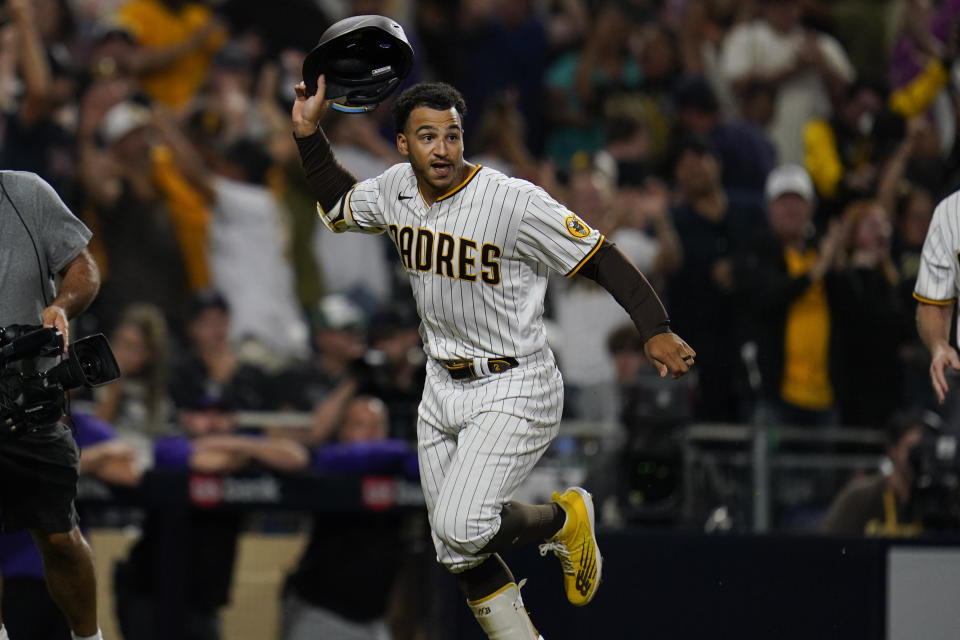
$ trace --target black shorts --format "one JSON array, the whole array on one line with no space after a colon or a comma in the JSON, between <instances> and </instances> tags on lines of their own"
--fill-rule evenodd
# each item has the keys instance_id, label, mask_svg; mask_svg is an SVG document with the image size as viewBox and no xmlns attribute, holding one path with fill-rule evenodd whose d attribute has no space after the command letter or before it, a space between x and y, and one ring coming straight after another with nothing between
<instances>
[{"instance_id":1,"label":"black shorts","mask_svg":"<svg viewBox=\"0 0 960 640\"><path fill-rule=\"evenodd\" d=\"M79 456L78 449L70 429L60 422L14 437L0 435L0 529L9 532L25 529L33 529L48 533L61 533L71 531L78 521L74 504L79 473Z\"/></svg>"}]
</instances>

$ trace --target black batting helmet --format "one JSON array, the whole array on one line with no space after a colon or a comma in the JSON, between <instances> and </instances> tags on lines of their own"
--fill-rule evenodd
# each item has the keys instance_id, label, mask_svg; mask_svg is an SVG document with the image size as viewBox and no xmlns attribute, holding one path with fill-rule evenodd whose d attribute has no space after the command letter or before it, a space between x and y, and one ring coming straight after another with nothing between
<instances>
[{"instance_id":1,"label":"black batting helmet","mask_svg":"<svg viewBox=\"0 0 960 640\"><path fill-rule=\"evenodd\" d=\"M306 56L301 70L309 95L316 94L318 76L324 74L326 83L326 98L335 100L332 108L348 113L370 111L374 109L393 92L410 71L413 61L413 50L399 24L390 18L377 15L363 15L343 19L330 26L323 34L318 44Z\"/></svg>"}]
</instances>

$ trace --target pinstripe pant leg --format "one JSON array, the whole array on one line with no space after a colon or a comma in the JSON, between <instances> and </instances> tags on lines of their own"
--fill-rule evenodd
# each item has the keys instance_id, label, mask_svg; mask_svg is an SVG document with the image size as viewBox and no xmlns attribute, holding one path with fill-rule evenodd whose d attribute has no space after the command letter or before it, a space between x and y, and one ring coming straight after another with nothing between
<instances>
[{"instance_id":1,"label":"pinstripe pant leg","mask_svg":"<svg viewBox=\"0 0 960 640\"><path fill-rule=\"evenodd\" d=\"M480 564L488 555L475 555L499 531L501 507L513 494L530 472L556 435L558 424L536 424L524 418L502 412L485 412L477 415L460 430L458 445L433 507L431 523L439 561L454 573L459 572Z\"/></svg>"}]
</instances>

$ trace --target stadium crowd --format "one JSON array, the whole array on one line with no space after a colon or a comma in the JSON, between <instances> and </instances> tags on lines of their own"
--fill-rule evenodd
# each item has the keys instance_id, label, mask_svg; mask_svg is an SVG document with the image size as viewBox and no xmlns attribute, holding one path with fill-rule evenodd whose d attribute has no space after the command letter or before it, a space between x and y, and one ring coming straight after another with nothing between
<instances>
[{"instance_id":1,"label":"stadium crowd","mask_svg":"<svg viewBox=\"0 0 960 640\"><path fill-rule=\"evenodd\" d=\"M279 471L390 469L415 476L415 421L424 375L416 317L393 245L383 236L327 233L319 224L290 129L290 109L303 58L327 25L350 14L387 14L401 21L418 57L406 84L440 79L459 88L466 98L465 147L469 160L536 183L614 241L646 274L665 301L674 328L698 351L696 375L673 384L657 380L627 315L605 291L586 279L555 279L548 297L550 340L568 385L566 416L643 430L653 398L669 397L667 410L686 421L882 428L899 409L936 408L927 373L930 358L916 334L912 293L921 249L936 202L960 186L958 75L960 3L953 0L461 0L6 0L0 32L0 169L37 172L94 233L91 248L104 277L100 296L77 322L74 334L107 333L123 375L117 383L72 398L79 421L112 434L113 445L85 471L127 485L152 466L228 472L253 464ZM387 104L367 115L330 114L323 125L342 164L363 180L399 161ZM216 612L226 601L239 522L218 517L187 523L225 554L192 600L196 638L216 637ZM354 611L311 581L319 550L308 551L287 587L288 638L309 638L296 621L329 613L381 625L382 610ZM121 623L132 629L150 619L150 517L140 544L117 572ZM238 433L235 411L282 411L308 414L308 426ZM392 522L378 534L385 547L400 525ZM368 529L348 522L352 536Z\"/></svg>"}]
</instances>

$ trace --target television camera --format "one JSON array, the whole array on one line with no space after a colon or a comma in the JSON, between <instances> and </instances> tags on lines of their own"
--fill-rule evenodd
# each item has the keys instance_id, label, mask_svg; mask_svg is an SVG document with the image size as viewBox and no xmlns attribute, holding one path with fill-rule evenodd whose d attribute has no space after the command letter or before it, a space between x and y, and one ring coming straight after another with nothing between
<instances>
[{"instance_id":1,"label":"television camera","mask_svg":"<svg viewBox=\"0 0 960 640\"><path fill-rule=\"evenodd\" d=\"M111 382L119 377L120 371L106 337L102 334L96 334L72 342L65 358L63 334L57 329L32 325L11 325L0 328L0 435L18 435L36 427L55 422L62 417L66 391L80 386L95 387ZM29 372L38 361L17 363L26 359L52 358L60 356L60 361L48 369Z\"/></svg>"},{"instance_id":2,"label":"television camera","mask_svg":"<svg viewBox=\"0 0 960 640\"><path fill-rule=\"evenodd\" d=\"M925 432L921 441L910 450L909 458L913 473L913 481L910 510L915 519L921 522L925 530L934 531L960 531L960 448L956 434L940 433L930 429Z\"/></svg>"}]
</instances>

